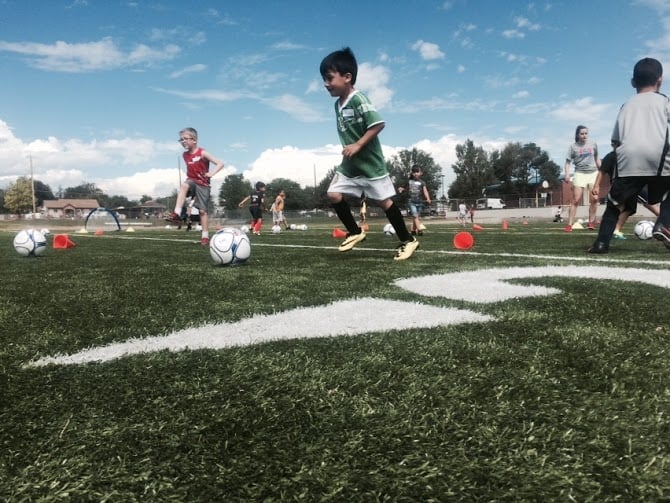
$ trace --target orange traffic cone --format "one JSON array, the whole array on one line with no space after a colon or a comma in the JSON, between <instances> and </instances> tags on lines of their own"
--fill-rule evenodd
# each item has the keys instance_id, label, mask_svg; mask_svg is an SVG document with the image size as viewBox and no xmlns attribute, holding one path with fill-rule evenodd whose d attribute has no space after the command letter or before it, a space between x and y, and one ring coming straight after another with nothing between
<instances>
[{"instance_id":1,"label":"orange traffic cone","mask_svg":"<svg viewBox=\"0 0 670 503\"><path fill-rule=\"evenodd\" d=\"M456 234L453 239L453 244L456 249L461 250L467 250L471 248L474 244L474 239L471 233L463 231Z\"/></svg>"},{"instance_id":2,"label":"orange traffic cone","mask_svg":"<svg viewBox=\"0 0 670 503\"><path fill-rule=\"evenodd\" d=\"M477 224L472 224L472 229L476 231L483 231L484 229L485 228Z\"/></svg>"},{"instance_id":3,"label":"orange traffic cone","mask_svg":"<svg viewBox=\"0 0 670 503\"><path fill-rule=\"evenodd\" d=\"M522 224L522 225L526 226L529 225L528 220L524 220Z\"/></svg>"},{"instance_id":4,"label":"orange traffic cone","mask_svg":"<svg viewBox=\"0 0 670 503\"><path fill-rule=\"evenodd\" d=\"M102 229L97 229L94 234L97 236L100 236L104 234L102 233L104 233Z\"/></svg>"},{"instance_id":5,"label":"orange traffic cone","mask_svg":"<svg viewBox=\"0 0 670 503\"><path fill-rule=\"evenodd\" d=\"M56 234L53 238L53 249L62 249L73 248L77 245L73 241L72 242L67 234Z\"/></svg>"},{"instance_id":6,"label":"orange traffic cone","mask_svg":"<svg viewBox=\"0 0 670 503\"><path fill-rule=\"evenodd\" d=\"M503 220L502 223L502 228L504 231L508 230L509 226L507 221L505 220Z\"/></svg>"},{"instance_id":7,"label":"orange traffic cone","mask_svg":"<svg viewBox=\"0 0 670 503\"><path fill-rule=\"evenodd\" d=\"M344 238L346 237L347 233L341 229L337 228L334 228L332 232L332 237L337 239Z\"/></svg>"}]
</instances>

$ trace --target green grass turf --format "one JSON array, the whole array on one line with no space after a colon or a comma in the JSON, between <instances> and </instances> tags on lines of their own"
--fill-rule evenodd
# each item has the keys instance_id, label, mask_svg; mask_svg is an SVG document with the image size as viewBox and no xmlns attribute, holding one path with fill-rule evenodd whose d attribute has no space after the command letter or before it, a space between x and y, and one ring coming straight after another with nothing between
<instances>
[{"instance_id":1,"label":"green grass turf","mask_svg":"<svg viewBox=\"0 0 670 503\"><path fill-rule=\"evenodd\" d=\"M329 224L252 238L252 256L246 266L215 268L193 232L158 230L100 236L70 234L77 248L53 251L38 259L22 258L12 250L12 232L0 233L0 501L390 501L666 501L670 499L670 314L668 289L619 280L618 269L629 267L668 270L670 255L659 242L630 240L615 243L609 256L593 257L583 253L594 237L588 231L565 234L559 224L512 225L506 233L494 224L475 234L473 253L456 252L450 242L459 227L431 223L415 257L399 264L392 260L395 239L381 235L381 220L358 250L338 254ZM372 333L363 336L281 341L230 349L148 353L102 363L25 368L26 363L40 358L216 322L233 323L257 314L272 314L356 297L402 300L470 310L496 317L494 322ZM393 279L487 268L552 265L604 265L612 269L612 280L550 277L512 281L558 288L561 294L484 304L417 296L393 285Z\"/></svg>"}]
</instances>

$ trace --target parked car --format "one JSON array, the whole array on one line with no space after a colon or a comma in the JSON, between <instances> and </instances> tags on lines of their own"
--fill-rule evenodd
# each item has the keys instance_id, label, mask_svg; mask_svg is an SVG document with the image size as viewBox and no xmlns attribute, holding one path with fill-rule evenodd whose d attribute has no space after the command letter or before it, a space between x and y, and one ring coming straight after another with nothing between
<instances>
[{"instance_id":1,"label":"parked car","mask_svg":"<svg viewBox=\"0 0 670 503\"><path fill-rule=\"evenodd\" d=\"M476 209L502 209L506 206L503 200L499 198L481 198L476 201Z\"/></svg>"}]
</instances>

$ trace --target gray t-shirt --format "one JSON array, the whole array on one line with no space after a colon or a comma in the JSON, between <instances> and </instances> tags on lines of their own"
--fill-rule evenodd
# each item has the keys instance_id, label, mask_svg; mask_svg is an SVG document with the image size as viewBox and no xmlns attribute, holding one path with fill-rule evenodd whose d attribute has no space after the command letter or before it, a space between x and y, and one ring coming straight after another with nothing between
<instances>
[{"instance_id":1,"label":"gray t-shirt","mask_svg":"<svg viewBox=\"0 0 670 503\"><path fill-rule=\"evenodd\" d=\"M598 156L598 152L597 143L588 141L584 144L578 143L574 143L569 146L566 156L566 160L571 161L574 165L574 169L576 173L592 173L597 171L596 159Z\"/></svg>"},{"instance_id":2,"label":"gray t-shirt","mask_svg":"<svg viewBox=\"0 0 670 503\"><path fill-rule=\"evenodd\" d=\"M670 116L670 100L663 94L656 92L645 92L637 94L628 100L620 109L612 134L612 141L619 143L616 149L618 177L645 176L653 176L657 175L670 176L670 156L668 146L668 139Z\"/></svg>"}]
</instances>

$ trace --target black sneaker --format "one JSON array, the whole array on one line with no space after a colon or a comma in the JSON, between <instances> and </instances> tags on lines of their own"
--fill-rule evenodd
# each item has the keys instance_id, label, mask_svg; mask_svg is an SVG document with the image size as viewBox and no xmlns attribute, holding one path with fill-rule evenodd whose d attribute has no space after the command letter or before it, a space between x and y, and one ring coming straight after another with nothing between
<instances>
[{"instance_id":1,"label":"black sneaker","mask_svg":"<svg viewBox=\"0 0 670 503\"><path fill-rule=\"evenodd\" d=\"M666 227L659 221L657 221L654 226L653 230L652 235L655 239L663 242L666 246L670 245L670 228Z\"/></svg>"},{"instance_id":2,"label":"black sneaker","mask_svg":"<svg viewBox=\"0 0 670 503\"><path fill-rule=\"evenodd\" d=\"M609 251L609 245L603 242L597 241L588 249L588 253L595 254L607 254Z\"/></svg>"}]
</instances>

